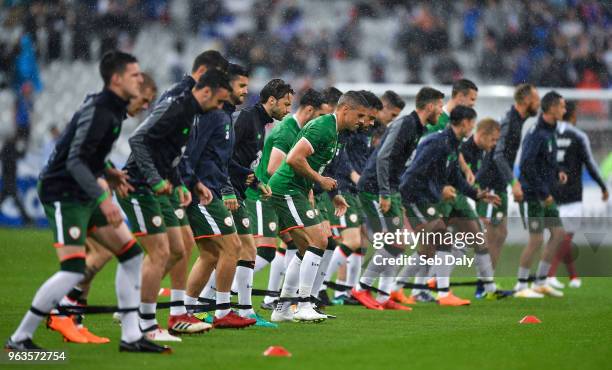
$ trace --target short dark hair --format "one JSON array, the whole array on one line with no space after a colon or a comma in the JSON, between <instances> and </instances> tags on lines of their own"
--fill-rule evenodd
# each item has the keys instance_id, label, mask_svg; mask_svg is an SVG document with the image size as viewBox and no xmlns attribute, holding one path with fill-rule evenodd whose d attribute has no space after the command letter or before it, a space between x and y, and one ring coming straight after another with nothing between
<instances>
[{"instance_id":1,"label":"short dark hair","mask_svg":"<svg viewBox=\"0 0 612 370\"><path fill-rule=\"evenodd\" d=\"M527 83L522 83L524 84L519 84L515 89L514 95L514 99L516 103L522 103L526 97L527 98L530 95L535 87L534 85Z\"/></svg>"},{"instance_id":2,"label":"short dark hair","mask_svg":"<svg viewBox=\"0 0 612 370\"><path fill-rule=\"evenodd\" d=\"M383 106L382 102L375 94L370 91L364 90L360 90L359 93L361 93L365 99L367 101L368 105L367 107L372 109L381 110L383 109Z\"/></svg>"},{"instance_id":3,"label":"short dark hair","mask_svg":"<svg viewBox=\"0 0 612 370\"><path fill-rule=\"evenodd\" d=\"M313 89L307 89L301 97L299 103L299 107L311 106L316 109L320 108L325 102L321 93Z\"/></svg>"},{"instance_id":4,"label":"short dark hair","mask_svg":"<svg viewBox=\"0 0 612 370\"><path fill-rule=\"evenodd\" d=\"M563 97L558 93L555 91L550 91L543 96L541 100L541 104L542 112L547 112L554 106L558 104Z\"/></svg>"},{"instance_id":5,"label":"short dark hair","mask_svg":"<svg viewBox=\"0 0 612 370\"><path fill-rule=\"evenodd\" d=\"M469 93L470 90L478 91L478 88L475 83L470 80L466 79L459 79L453 83L452 90L452 95L450 96L454 97L458 94L461 93L465 95L465 94Z\"/></svg>"},{"instance_id":6,"label":"short dark hair","mask_svg":"<svg viewBox=\"0 0 612 370\"><path fill-rule=\"evenodd\" d=\"M214 91L217 89L222 88L228 90L230 93L232 90L227 73L215 69L211 69L202 74L196 84L194 89L199 90L208 87Z\"/></svg>"},{"instance_id":7,"label":"short dark hair","mask_svg":"<svg viewBox=\"0 0 612 370\"><path fill-rule=\"evenodd\" d=\"M342 95L338 101L338 106L347 105L354 108L360 106L365 107L369 106L368 102L365 98L360 92L351 90L346 92Z\"/></svg>"},{"instance_id":8,"label":"short dark hair","mask_svg":"<svg viewBox=\"0 0 612 370\"><path fill-rule=\"evenodd\" d=\"M265 104L271 96L277 99L282 99L285 95L290 94L294 94L294 92L290 85L281 79L276 78L270 81L263 87L260 93L260 103Z\"/></svg>"},{"instance_id":9,"label":"short dark hair","mask_svg":"<svg viewBox=\"0 0 612 370\"><path fill-rule=\"evenodd\" d=\"M391 90L387 90L382 96L381 99L386 102L395 107L401 109L399 110L403 110L406 104L404 100L395 92Z\"/></svg>"},{"instance_id":10,"label":"short dark hair","mask_svg":"<svg viewBox=\"0 0 612 370\"><path fill-rule=\"evenodd\" d=\"M227 72L229 76L230 81L234 80L240 76L249 77L249 73L248 69L240 65L232 63L229 63L227 70Z\"/></svg>"},{"instance_id":11,"label":"short dark hair","mask_svg":"<svg viewBox=\"0 0 612 370\"><path fill-rule=\"evenodd\" d=\"M99 71L104 83L104 87L109 85L113 75L116 73L122 73L125 71L127 64L138 63L138 60L133 55L119 51L110 51L104 54L101 59L99 66Z\"/></svg>"},{"instance_id":12,"label":"short dark hair","mask_svg":"<svg viewBox=\"0 0 612 370\"><path fill-rule=\"evenodd\" d=\"M223 71L227 71L229 63L221 54L221 53L215 50L207 50L198 55L194 60L192 71L193 72L197 71L201 66L205 66L208 70L215 69Z\"/></svg>"},{"instance_id":13,"label":"short dark hair","mask_svg":"<svg viewBox=\"0 0 612 370\"><path fill-rule=\"evenodd\" d=\"M416 96L416 108L423 109L428 104L444 98L445 95L440 91L430 87L422 87L418 92Z\"/></svg>"},{"instance_id":14,"label":"short dark hair","mask_svg":"<svg viewBox=\"0 0 612 370\"><path fill-rule=\"evenodd\" d=\"M569 121L571 118L575 113L577 109L577 105L576 101L572 100L568 100L567 102L566 100L566 112L563 117L564 122L565 121Z\"/></svg>"},{"instance_id":15,"label":"short dark hair","mask_svg":"<svg viewBox=\"0 0 612 370\"><path fill-rule=\"evenodd\" d=\"M339 100L342 95L341 91L335 87L331 86L323 90L322 92L325 103L331 105L337 105Z\"/></svg>"},{"instance_id":16,"label":"short dark hair","mask_svg":"<svg viewBox=\"0 0 612 370\"><path fill-rule=\"evenodd\" d=\"M468 120L475 119L477 115L476 111L472 108L461 105L457 105L452 111L450 115L450 121L451 125L456 126L460 124L463 120L468 119Z\"/></svg>"}]
</instances>

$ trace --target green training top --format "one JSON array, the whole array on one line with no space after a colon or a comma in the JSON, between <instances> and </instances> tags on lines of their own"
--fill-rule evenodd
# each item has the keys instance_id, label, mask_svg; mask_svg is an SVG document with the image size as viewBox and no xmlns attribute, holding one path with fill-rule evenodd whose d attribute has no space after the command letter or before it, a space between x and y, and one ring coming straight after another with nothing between
<instances>
[{"instance_id":1,"label":"green training top","mask_svg":"<svg viewBox=\"0 0 612 370\"><path fill-rule=\"evenodd\" d=\"M336 118L333 114L328 114L319 117L307 123L297 136L294 144L303 139L307 140L315 152L306 159L311 168L321 174L325 169L327 165L335 156L338 144L338 138ZM312 189L314 183L310 180L297 174L292 167L287 164L285 159L280 166L274 175L270 178L269 183L273 193L277 195L293 195L302 194L307 196L308 192Z\"/></svg>"},{"instance_id":2,"label":"green training top","mask_svg":"<svg viewBox=\"0 0 612 370\"><path fill-rule=\"evenodd\" d=\"M255 171L256 177L263 183L268 183L270 176L267 171L268 165L270 160L272 149L276 148L287 155L300 131L300 128L297 121L294 117L294 115L288 115L272 129L265 140L261 159ZM253 200L259 200L260 196L259 191L249 187L246 192L247 198Z\"/></svg>"}]
</instances>

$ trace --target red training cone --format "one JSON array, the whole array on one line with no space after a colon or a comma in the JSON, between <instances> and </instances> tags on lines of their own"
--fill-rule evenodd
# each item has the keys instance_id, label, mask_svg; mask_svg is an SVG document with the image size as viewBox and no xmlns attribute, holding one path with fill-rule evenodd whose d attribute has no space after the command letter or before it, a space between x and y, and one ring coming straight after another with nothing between
<instances>
[{"instance_id":1,"label":"red training cone","mask_svg":"<svg viewBox=\"0 0 612 370\"><path fill-rule=\"evenodd\" d=\"M287 351L284 347L280 346L269 346L263 354L264 356L277 357L291 357L292 355L291 353Z\"/></svg>"},{"instance_id":2,"label":"red training cone","mask_svg":"<svg viewBox=\"0 0 612 370\"><path fill-rule=\"evenodd\" d=\"M536 316L527 315L529 316L526 316L518 322L521 324L537 324L541 323L541 319L540 321Z\"/></svg>"}]
</instances>

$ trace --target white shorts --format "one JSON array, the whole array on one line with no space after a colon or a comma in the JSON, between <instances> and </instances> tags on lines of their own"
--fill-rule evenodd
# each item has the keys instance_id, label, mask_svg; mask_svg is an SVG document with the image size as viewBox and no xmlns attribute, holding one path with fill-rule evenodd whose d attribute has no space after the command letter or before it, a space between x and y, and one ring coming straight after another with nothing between
<instances>
[{"instance_id":1,"label":"white shorts","mask_svg":"<svg viewBox=\"0 0 612 370\"><path fill-rule=\"evenodd\" d=\"M569 233L575 233L580 230L581 223L581 219L583 216L583 206L582 202L575 202L571 203L565 204L559 206L559 215L562 221L565 231Z\"/></svg>"}]
</instances>

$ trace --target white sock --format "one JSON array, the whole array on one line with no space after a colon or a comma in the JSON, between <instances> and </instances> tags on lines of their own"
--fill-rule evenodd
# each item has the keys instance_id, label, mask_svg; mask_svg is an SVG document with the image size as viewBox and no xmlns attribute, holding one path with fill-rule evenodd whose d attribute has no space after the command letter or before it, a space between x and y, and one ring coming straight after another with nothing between
<instances>
[{"instance_id":1,"label":"white sock","mask_svg":"<svg viewBox=\"0 0 612 370\"><path fill-rule=\"evenodd\" d=\"M218 305L225 304L229 304L230 302L230 292L218 292L217 290L216 295L216 304ZM217 309L215 312L215 317L218 318L222 318L226 316L226 315L230 313L231 309L229 307L225 309Z\"/></svg>"},{"instance_id":2,"label":"white sock","mask_svg":"<svg viewBox=\"0 0 612 370\"><path fill-rule=\"evenodd\" d=\"M289 263L288 267L286 271L285 278L281 292L281 297L287 297L292 298L297 296L298 289L300 277L300 273L302 261L296 253ZM282 302L282 304L277 305L277 310L282 311L288 310L292 304L289 302Z\"/></svg>"},{"instance_id":3,"label":"white sock","mask_svg":"<svg viewBox=\"0 0 612 370\"><path fill-rule=\"evenodd\" d=\"M186 314L188 312L187 311L184 305L185 294L185 290L179 290L171 289L171 303L175 302L176 303L180 304L180 306L171 306L170 309L170 315L174 316Z\"/></svg>"},{"instance_id":4,"label":"white sock","mask_svg":"<svg viewBox=\"0 0 612 370\"><path fill-rule=\"evenodd\" d=\"M65 271L58 271L47 280L38 290L35 295L31 306L35 309L44 313L47 313L58 304L62 297L66 294L83 279L85 274ZM32 311L28 311L22 320L18 328L12 336L12 340L17 342L22 341L28 338L32 338L34 332L44 317L33 313Z\"/></svg>"},{"instance_id":5,"label":"white sock","mask_svg":"<svg viewBox=\"0 0 612 370\"><path fill-rule=\"evenodd\" d=\"M414 283L418 285L425 285L427 281L429 278L427 271L427 269L423 269L418 272L416 277L414 279ZM413 296L420 294L423 290L419 288L416 288L412 289L411 294Z\"/></svg>"},{"instance_id":6,"label":"white sock","mask_svg":"<svg viewBox=\"0 0 612 370\"><path fill-rule=\"evenodd\" d=\"M516 290L522 290L528 288L528 284L527 280L529 279L530 269L531 268L527 268L520 266L519 265L518 274L518 280L519 280L517 285Z\"/></svg>"},{"instance_id":7,"label":"white sock","mask_svg":"<svg viewBox=\"0 0 612 370\"><path fill-rule=\"evenodd\" d=\"M543 260L540 260L536 272L536 285L544 285L546 282L546 278L550 269L551 265L552 264Z\"/></svg>"},{"instance_id":8,"label":"white sock","mask_svg":"<svg viewBox=\"0 0 612 370\"><path fill-rule=\"evenodd\" d=\"M323 282L325 281L327 275L327 271L333 255L334 251L330 250L325 250L320 262L320 265L317 272L312 288L312 294L316 296L323 286Z\"/></svg>"},{"instance_id":9,"label":"white sock","mask_svg":"<svg viewBox=\"0 0 612 370\"><path fill-rule=\"evenodd\" d=\"M138 307L140 302L141 270L143 259L143 253L139 254L122 262L118 263L117 268L115 282L115 286L118 304L118 308L134 308ZM128 343L136 341L142 337L142 333L139 326L138 311L131 311L121 314L121 340Z\"/></svg>"},{"instance_id":10,"label":"white sock","mask_svg":"<svg viewBox=\"0 0 612 370\"><path fill-rule=\"evenodd\" d=\"M388 300L391 292L394 286L395 277L391 276L381 276L379 280L379 290L383 292L384 292L384 294L379 292L376 298L377 301L382 304Z\"/></svg>"},{"instance_id":11,"label":"white sock","mask_svg":"<svg viewBox=\"0 0 612 370\"><path fill-rule=\"evenodd\" d=\"M339 268L342 265L347 263L347 257L338 245L333 252L328 268L326 272L326 276L330 279Z\"/></svg>"},{"instance_id":12,"label":"white sock","mask_svg":"<svg viewBox=\"0 0 612 370\"><path fill-rule=\"evenodd\" d=\"M285 261L286 255L281 254L283 253L276 252L275 257L271 263L270 266L269 278L267 290L272 291L279 291L281 288L282 280L285 275L286 265ZM272 302L278 298L266 296L263 302L268 303Z\"/></svg>"},{"instance_id":13,"label":"white sock","mask_svg":"<svg viewBox=\"0 0 612 370\"><path fill-rule=\"evenodd\" d=\"M322 258L323 251L314 247L309 247L306 252L305 252L300 270L299 279L299 298L310 298L313 286ZM298 309L301 308L311 307L310 302L298 302Z\"/></svg>"},{"instance_id":14,"label":"white sock","mask_svg":"<svg viewBox=\"0 0 612 370\"><path fill-rule=\"evenodd\" d=\"M188 296L186 294L184 300L185 306L193 306L198 305L198 301L197 298ZM195 309L191 309L186 307L188 312L193 313Z\"/></svg>"},{"instance_id":15,"label":"white sock","mask_svg":"<svg viewBox=\"0 0 612 370\"><path fill-rule=\"evenodd\" d=\"M337 298L343 295L351 294L346 292L335 290L334 293L334 298ZM346 280L336 279L336 283L342 285L346 285Z\"/></svg>"},{"instance_id":16,"label":"white sock","mask_svg":"<svg viewBox=\"0 0 612 370\"><path fill-rule=\"evenodd\" d=\"M157 303L140 303L139 312L139 319L140 329L143 331L152 327L158 325L158 323L155 316L156 312L156 307Z\"/></svg>"},{"instance_id":17,"label":"white sock","mask_svg":"<svg viewBox=\"0 0 612 370\"><path fill-rule=\"evenodd\" d=\"M254 269L250 267L252 264L249 266L244 266L238 265L236 269L235 275L235 279L237 283L238 301L239 305L247 306L251 306L250 308L239 309L239 316L246 317L255 313L252 308L252 290ZM249 261L242 261L245 262L253 263Z\"/></svg>"},{"instance_id":18,"label":"white sock","mask_svg":"<svg viewBox=\"0 0 612 370\"><path fill-rule=\"evenodd\" d=\"M347 273L346 284L352 287L357 287L360 276L361 267L362 263L363 256L361 254L353 253L347 259Z\"/></svg>"},{"instance_id":19,"label":"white sock","mask_svg":"<svg viewBox=\"0 0 612 370\"><path fill-rule=\"evenodd\" d=\"M216 300L216 277L215 270L213 270L210 277L208 282L201 293L199 297L211 301L211 302Z\"/></svg>"},{"instance_id":20,"label":"white sock","mask_svg":"<svg viewBox=\"0 0 612 370\"><path fill-rule=\"evenodd\" d=\"M256 255L254 271L256 273L267 266L270 262L258 255Z\"/></svg>"},{"instance_id":21,"label":"white sock","mask_svg":"<svg viewBox=\"0 0 612 370\"><path fill-rule=\"evenodd\" d=\"M440 265L434 265L432 269L432 275L436 276L437 287L440 289L449 288L450 284L450 276L455 265L445 263L447 256L451 255L451 253L446 251L437 251L436 256L440 258L444 262ZM441 298L446 297L449 293L449 291L439 291L437 296Z\"/></svg>"},{"instance_id":22,"label":"white sock","mask_svg":"<svg viewBox=\"0 0 612 370\"><path fill-rule=\"evenodd\" d=\"M287 249L285 255L285 261L286 267L285 265L285 270L287 270L290 263L293 258L296 254L297 253L297 249Z\"/></svg>"},{"instance_id":23,"label":"white sock","mask_svg":"<svg viewBox=\"0 0 612 370\"><path fill-rule=\"evenodd\" d=\"M491 258L489 253L479 254L481 253L475 253L475 261L478 272L479 279L484 282L484 286L485 292L496 292L496 285L494 281L493 274L494 276Z\"/></svg>"}]
</instances>

